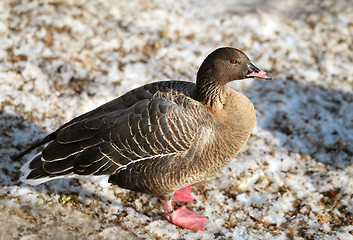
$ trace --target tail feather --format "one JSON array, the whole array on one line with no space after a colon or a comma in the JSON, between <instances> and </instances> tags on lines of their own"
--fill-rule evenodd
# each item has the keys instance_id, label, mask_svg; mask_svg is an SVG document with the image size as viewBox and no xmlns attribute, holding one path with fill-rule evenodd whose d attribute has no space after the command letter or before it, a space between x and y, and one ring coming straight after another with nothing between
<instances>
[{"instance_id":1,"label":"tail feather","mask_svg":"<svg viewBox=\"0 0 353 240\"><path fill-rule=\"evenodd\" d=\"M34 156L34 158L25 163L20 170L23 172L23 176L21 176L20 180L25 183L31 185L37 185L55 179L64 177L62 176L54 176L44 170L41 158L42 158L41 152Z\"/></svg>"},{"instance_id":2,"label":"tail feather","mask_svg":"<svg viewBox=\"0 0 353 240\"><path fill-rule=\"evenodd\" d=\"M31 185L37 185L56 179L66 178L70 178L74 177L79 179L83 179L87 180L88 179L101 185L105 187L110 186L107 180L108 176L104 175L105 176L88 176L78 175L74 173L72 169L60 173L60 175L53 175L45 171L43 168L42 156L39 152L34 158L29 161L20 169L24 173L20 180L25 183ZM115 170L116 165L109 166Z\"/></svg>"}]
</instances>

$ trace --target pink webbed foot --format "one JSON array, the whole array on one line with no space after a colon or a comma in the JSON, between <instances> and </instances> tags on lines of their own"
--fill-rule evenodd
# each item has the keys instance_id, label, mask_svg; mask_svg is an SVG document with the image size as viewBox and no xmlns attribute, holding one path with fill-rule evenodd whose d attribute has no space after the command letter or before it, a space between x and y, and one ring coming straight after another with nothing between
<instances>
[{"instance_id":1,"label":"pink webbed foot","mask_svg":"<svg viewBox=\"0 0 353 240\"><path fill-rule=\"evenodd\" d=\"M170 214L163 214L162 216L164 217L170 222L178 226L188 229L196 231L201 231L205 230L204 226L204 222L208 219L207 218L196 213L191 211L184 206L182 206Z\"/></svg>"},{"instance_id":2,"label":"pink webbed foot","mask_svg":"<svg viewBox=\"0 0 353 240\"><path fill-rule=\"evenodd\" d=\"M173 196L172 201L187 202L193 202L194 200L191 195L191 186L186 186L188 187L185 187L176 191Z\"/></svg>"},{"instance_id":3,"label":"pink webbed foot","mask_svg":"<svg viewBox=\"0 0 353 240\"><path fill-rule=\"evenodd\" d=\"M196 213L191 211L184 206L181 207L174 211L173 210L173 206L172 201L189 202L193 202L193 199L191 195L191 186L187 186L175 192L173 196L172 200L166 201L161 200L166 213L162 215L165 218L170 222L178 226L188 229L196 231L205 230L204 223L207 219L207 218Z\"/></svg>"}]
</instances>

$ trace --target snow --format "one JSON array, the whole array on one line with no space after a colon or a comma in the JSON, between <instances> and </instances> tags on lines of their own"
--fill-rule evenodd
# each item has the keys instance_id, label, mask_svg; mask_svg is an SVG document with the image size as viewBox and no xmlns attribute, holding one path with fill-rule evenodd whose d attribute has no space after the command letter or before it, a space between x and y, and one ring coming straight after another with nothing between
<instances>
[{"instance_id":1,"label":"snow","mask_svg":"<svg viewBox=\"0 0 353 240\"><path fill-rule=\"evenodd\" d=\"M353 47L353 5L348 1L311 1L307 0L287 1L250 0L245 3L237 0L211 1L196 0L188 1L155 0L105 1L15 1L0 1L0 219L0 239L353 239ZM32 186L19 182L20 169L36 152L31 153L19 161L12 161L11 157L74 117L90 110L134 88L153 81L175 79L194 81L197 69L208 53L221 46L231 46L244 50L256 66L272 74L273 81L252 80L233 82L228 85L242 92L254 103L257 113L257 124L253 134L242 153L216 176L193 187L195 202L185 204L189 209L208 217L205 232L195 232L174 226L161 217L162 207L156 198L111 186L102 179L58 179L36 186Z\"/></svg>"}]
</instances>

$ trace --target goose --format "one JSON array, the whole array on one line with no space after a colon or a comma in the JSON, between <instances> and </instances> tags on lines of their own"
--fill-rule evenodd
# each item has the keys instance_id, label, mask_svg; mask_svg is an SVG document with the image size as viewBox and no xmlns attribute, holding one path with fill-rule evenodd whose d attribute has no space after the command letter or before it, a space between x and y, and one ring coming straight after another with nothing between
<instances>
[{"instance_id":1,"label":"goose","mask_svg":"<svg viewBox=\"0 0 353 240\"><path fill-rule=\"evenodd\" d=\"M237 156L248 140L254 128L256 117L254 106L246 96L226 86L230 81L252 78L271 80L271 76L253 65L247 56L240 49L225 47L215 50L207 56L197 72L196 83L181 81L159 81L136 88L113 100L66 123L14 158L18 159L42 145L46 147L20 168L24 175L19 179L24 183L35 185L57 178L74 177L93 175L109 175L108 182L122 188L153 195L161 201L165 211L162 216L175 225L196 231L205 229L204 225L206 218L188 209L184 206L174 210L172 201L193 202L190 186L213 176Z\"/></svg>"}]
</instances>

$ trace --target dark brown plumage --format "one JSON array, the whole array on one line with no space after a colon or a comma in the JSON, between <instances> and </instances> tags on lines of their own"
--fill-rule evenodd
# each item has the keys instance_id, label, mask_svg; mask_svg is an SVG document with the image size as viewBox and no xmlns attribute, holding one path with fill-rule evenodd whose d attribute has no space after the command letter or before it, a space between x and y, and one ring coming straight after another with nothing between
<instances>
[{"instance_id":1,"label":"dark brown plumage","mask_svg":"<svg viewBox=\"0 0 353 240\"><path fill-rule=\"evenodd\" d=\"M77 175L110 175L109 182L124 188L154 195L163 201L170 201L176 190L203 180L217 173L236 156L246 143L253 129L256 117L253 105L245 96L229 88L226 83L234 80L255 77L271 79L269 75L261 71L251 64L247 56L239 50L232 48L220 48L211 53L205 60L198 71L196 84L189 82L175 81L155 82L130 91L122 96L68 122L24 153L25 154L42 144L48 143L44 150L22 168L25 175L21 180L34 185L53 178Z\"/></svg>"}]
</instances>

